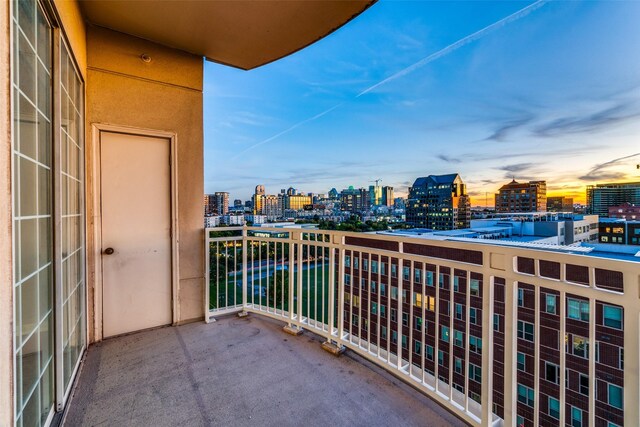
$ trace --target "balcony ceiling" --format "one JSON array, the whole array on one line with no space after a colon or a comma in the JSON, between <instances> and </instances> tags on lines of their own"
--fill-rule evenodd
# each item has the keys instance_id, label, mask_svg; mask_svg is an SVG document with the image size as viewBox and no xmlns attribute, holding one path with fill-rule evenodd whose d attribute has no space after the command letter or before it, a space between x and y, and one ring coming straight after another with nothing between
<instances>
[{"instance_id":1,"label":"balcony ceiling","mask_svg":"<svg viewBox=\"0 0 640 427\"><path fill-rule=\"evenodd\" d=\"M220 1L161 1L88 0L80 2L86 18L91 23L142 38L205 57L212 61L248 70L258 67L293 53L328 35L368 8L375 0L306 0L292 1L270 0Z\"/></svg>"}]
</instances>

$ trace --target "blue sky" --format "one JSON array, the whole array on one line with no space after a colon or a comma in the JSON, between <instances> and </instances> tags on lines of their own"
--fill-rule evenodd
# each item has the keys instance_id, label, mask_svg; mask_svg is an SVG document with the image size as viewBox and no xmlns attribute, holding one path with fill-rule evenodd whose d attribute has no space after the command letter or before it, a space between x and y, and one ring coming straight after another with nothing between
<instances>
[{"instance_id":1,"label":"blue sky","mask_svg":"<svg viewBox=\"0 0 640 427\"><path fill-rule=\"evenodd\" d=\"M640 2L557 1L545 3L509 1L494 2L382 1L342 28L317 43L282 60L248 72L206 62L205 67L204 116L205 144L205 192L229 191L232 198L248 199L256 184L264 184L269 195L291 186L305 192L326 193L331 187L368 186L377 178L403 196L416 177L457 172L467 182L473 205L480 205L508 180L546 179L550 195L566 194L584 200L584 187L589 183L640 180L640 112ZM455 43L499 21L503 22L458 47ZM511 20L501 20L533 4ZM361 94L391 76L397 77ZM445 49L436 59L423 60Z\"/></svg>"}]
</instances>

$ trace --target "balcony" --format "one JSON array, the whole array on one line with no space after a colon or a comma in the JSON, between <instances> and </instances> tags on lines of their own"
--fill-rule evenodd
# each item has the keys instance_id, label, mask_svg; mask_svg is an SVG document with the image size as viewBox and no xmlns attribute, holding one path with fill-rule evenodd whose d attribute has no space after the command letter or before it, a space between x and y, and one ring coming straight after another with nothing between
<instances>
[{"instance_id":1,"label":"balcony","mask_svg":"<svg viewBox=\"0 0 640 427\"><path fill-rule=\"evenodd\" d=\"M157 329L109 339L90 347L65 420L66 425L127 424L243 425L253 423L287 425L302 419L322 426L340 419L356 425L383 423L446 425L511 425L516 413L528 415L534 425L570 415L564 405L550 413L539 404L547 395L570 396L570 388L563 388L565 366L596 373L588 379L591 390L604 374L630 400L637 392L637 384L623 380L621 367L613 371L602 358L596 362L595 349L614 344L625 346L639 343L633 328L623 328L637 318L637 261L592 256L577 248L543 245L512 246L502 242L457 238L436 241L412 237L287 228L230 227L205 230L206 268L205 322ZM554 360L560 365L558 386L537 389L524 400L510 384L546 380L545 373L534 368L520 372L520 353L547 361ZM625 421L638 415L635 409L618 410L600 401L593 393L583 402L591 420L604 411ZM569 347L558 355L562 335L583 334L580 360ZM556 300L582 300L590 313L581 313L580 324L573 320L572 311ZM613 322L599 315L604 306L617 310L621 317ZM627 352L625 363L636 367L638 354ZM549 331L558 330L555 342Z\"/></svg>"}]
</instances>

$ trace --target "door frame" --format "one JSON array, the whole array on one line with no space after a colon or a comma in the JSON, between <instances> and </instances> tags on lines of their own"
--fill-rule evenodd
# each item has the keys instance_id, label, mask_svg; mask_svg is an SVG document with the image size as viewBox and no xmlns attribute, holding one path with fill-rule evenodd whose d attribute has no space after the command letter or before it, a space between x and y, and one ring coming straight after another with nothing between
<instances>
[{"instance_id":1,"label":"door frame","mask_svg":"<svg viewBox=\"0 0 640 427\"><path fill-rule=\"evenodd\" d=\"M179 282L179 263L178 250L179 244L178 229L178 183L177 134L173 132L127 126L98 123L91 123L92 159L90 167L92 182L90 186L93 194L88 198L91 202L91 216L87 222L87 234L93 237L93 246L90 254L93 258L92 264L94 269L93 286L93 297L94 341L97 342L103 340L103 298L102 253L101 166L101 133L106 132L168 139L170 146L170 179L171 231L170 239L171 249L172 325L177 324L179 317L178 290Z\"/></svg>"}]
</instances>

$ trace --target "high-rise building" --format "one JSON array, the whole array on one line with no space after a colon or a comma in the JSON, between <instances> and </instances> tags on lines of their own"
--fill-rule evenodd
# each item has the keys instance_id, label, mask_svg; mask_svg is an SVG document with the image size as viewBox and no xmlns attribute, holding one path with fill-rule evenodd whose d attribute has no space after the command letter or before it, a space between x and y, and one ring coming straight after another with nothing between
<instances>
[{"instance_id":1,"label":"high-rise building","mask_svg":"<svg viewBox=\"0 0 640 427\"><path fill-rule=\"evenodd\" d=\"M280 207L278 195L262 195L262 205L260 214L265 215L268 220L274 220L282 215L282 211Z\"/></svg>"},{"instance_id":2,"label":"high-rise building","mask_svg":"<svg viewBox=\"0 0 640 427\"><path fill-rule=\"evenodd\" d=\"M381 187L376 184L377 185L373 185L369 186L369 205L372 206L377 206L382 204L382 187Z\"/></svg>"},{"instance_id":3,"label":"high-rise building","mask_svg":"<svg viewBox=\"0 0 640 427\"><path fill-rule=\"evenodd\" d=\"M361 212L365 210L370 206L369 201L369 193L365 188L356 189L352 186L348 187L350 188L345 189L340 193L341 207L343 211L347 211L355 213Z\"/></svg>"},{"instance_id":4,"label":"high-rise building","mask_svg":"<svg viewBox=\"0 0 640 427\"><path fill-rule=\"evenodd\" d=\"M539 212L543 212L547 211L546 181L531 181L523 183L518 183L514 178L510 183L503 185L495 195L495 208L497 213Z\"/></svg>"},{"instance_id":5,"label":"high-rise building","mask_svg":"<svg viewBox=\"0 0 640 427\"><path fill-rule=\"evenodd\" d=\"M634 205L640 205L640 182L631 182L629 183L612 183L592 185L588 185L586 190L587 206L588 213L599 215L601 217L607 217L609 213L609 207L618 206L627 203Z\"/></svg>"},{"instance_id":6,"label":"high-rise building","mask_svg":"<svg viewBox=\"0 0 640 427\"><path fill-rule=\"evenodd\" d=\"M423 227L436 230L448 230L469 227L470 215L470 200L466 191L466 186L458 174L430 175L426 177L417 178L410 190L406 208L406 219L407 223L416 227Z\"/></svg>"},{"instance_id":7,"label":"high-rise building","mask_svg":"<svg viewBox=\"0 0 640 427\"><path fill-rule=\"evenodd\" d=\"M214 195L212 194L205 194L204 197L204 212L205 216L209 216L213 215L214 205L215 201L214 200Z\"/></svg>"},{"instance_id":8,"label":"high-rise building","mask_svg":"<svg viewBox=\"0 0 640 427\"><path fill-rule=\"evenodd\" d=\"M573 203L573 198L569 197L561 196L555 197L547 197L547 212L573 212L574 208L573 206L574 202Z\"/></svg>"},{"instance_id":9,"label":"high-rise building","mask_svg":"<svg viewBox=\"0 0 640 427\"><path fill-rule=\"evenodd\" d=\"M254 195L252 196L253 208L253 212L254 214L258 214L262 213L262 206L263 198L265 194L265 189L264 185L256 185Z\"/></svg>"},{"instance_id":10,"label":"high-rise building","mask_svg":"<svg viewBox=\"0 0 640 427\"><path fill-rule=\"evenodd\" d=\"M214 200L213 207L213 215L224 215L228 213L229 209L229 192L215 192L213 199Z\"/></svg>"},{"instance_id":11,"label":"high-rise building","mask_svg":"<svg viewBox=\"0 0 640 427\"><path fill-rule=\"evenodd\" d=\"M394 205L394 191L393 187L388 186L384 186L383 188L382 186L382 195L381 204L385 206L389 206L390 207Z\"/></svg>"},{"instance_id":12,"label":"high-rise building","mask_svg":"<svg viewBox=\"0 0 640 427\"><path fill-rule=\"evenodd\" d=\"M205 194L204 198L205 216L216 215L224 215L228 213L229 209L229 193L225 192L216 192L213 194Z\"/></svg>"},{"instance_id":13,"label":"high-rise building","mask_svg":"<svg viewBox=\"0 0 640 427\"><path fill-rule=\"evenodd\" d=\"M339 194L336 188L332 188L328 193L328 198L334 200L340 199L339 198Z\"/></svg>"},{"instance_id":14,"label":"high-rise building","mask_svg":"<svg viewBox=\"0 0 640 427\"><path fill-rule=\"evenodd\" d=\"M297 194L292 195L288 195L286 198L285 209L297 210L301 210L305 207L303 206L312 204L312 197L307 195Z\"/></svg>"},{"instance_id":15,"label":"high-rise building","mask_svg":"<svg viewBox=\"0 0 640 427\"><path fill-rule=\"evenodd\" d=\"M239 208L243 206L243 204L242 200L238 199L235 199L234 202L234 207Z\"/></svg>"}]
</instances>

